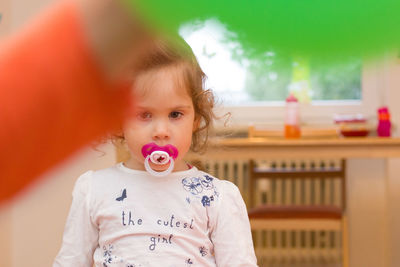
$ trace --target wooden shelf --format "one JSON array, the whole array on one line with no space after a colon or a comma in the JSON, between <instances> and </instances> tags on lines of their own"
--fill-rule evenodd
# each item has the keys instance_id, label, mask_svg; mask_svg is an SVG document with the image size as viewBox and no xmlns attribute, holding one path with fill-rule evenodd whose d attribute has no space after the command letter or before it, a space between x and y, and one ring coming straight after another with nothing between
<instances>
[{"instance_id":1,"label":"wooden shelf","mask_svg":"<svg viewBox=\"0 0 400 267\"><path fill-rule=\"evenodd\" d=\"M215 139L210 142L210 145L204 157L211 157L216 159L237 158L254 158L258 157L269 158L302 158L306 157L313 158L385 158L400 157L400 138L361 137L363 138L347 138L313 139L290 139L246 138L237 138Z\"/></svg>"}]
</instances>

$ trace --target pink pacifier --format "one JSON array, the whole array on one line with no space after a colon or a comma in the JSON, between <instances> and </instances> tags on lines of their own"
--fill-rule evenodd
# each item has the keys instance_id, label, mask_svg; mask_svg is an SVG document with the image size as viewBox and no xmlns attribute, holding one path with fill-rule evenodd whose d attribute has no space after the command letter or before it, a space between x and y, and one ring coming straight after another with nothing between
<instances>
[{"instance_id":1,"label":"pink pacifier","mask_svg":"<svg viewBox=\"0 0 400 267\"><path fill-rule=\"evenodd\" d=\"M174 161L178 156L178 152L177 148L169 144L165 146L159 146L154 143L150 143L142 146L142 154L145 158L144 164L146 171L154 176L158 176L160 177L165 176L171 173L174 167ZM155 164L159 165L163 165L169 163L170 164L167 170L159 172L154 170L150 167L149 161Z\"/></svg>"}]
</instances>

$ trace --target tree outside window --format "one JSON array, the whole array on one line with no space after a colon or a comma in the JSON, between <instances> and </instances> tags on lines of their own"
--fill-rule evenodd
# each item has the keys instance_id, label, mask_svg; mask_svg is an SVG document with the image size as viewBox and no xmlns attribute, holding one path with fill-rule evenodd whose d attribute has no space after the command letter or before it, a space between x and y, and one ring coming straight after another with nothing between
<instances>
[{"instance_id":1,"label":"tree outside window","mask_svg":"<svg viewBox=\"0 0 400 267\"><path fill-rule=\"evenodd\" d=\"M208 78L208 86L213 89L217 96L226 105L251 105L263 103L267 105L274 101L284 101L291 91L302 101L306 102L317 100L327 101L332 100L361 100L361 82L362 60L357 58L348 58L334 61L326 58L306 58L293 55L287 55L267 49L262 55L252 53L252 51L243 51L239 43L235 42L235 35L227 31L222 24L214 20L208 20L204 22L196 22L184 25L181 29L181 34L191 46Z\"/></svg>"}]
</instances>

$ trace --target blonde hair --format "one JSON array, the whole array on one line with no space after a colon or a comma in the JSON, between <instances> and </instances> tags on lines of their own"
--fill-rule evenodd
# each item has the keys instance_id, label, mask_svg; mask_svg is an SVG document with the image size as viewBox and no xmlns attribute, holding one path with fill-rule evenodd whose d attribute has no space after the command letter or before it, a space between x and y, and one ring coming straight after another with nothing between
<instances>
[{"instance_id":1,"label":"blonde hair","mask_svg":"<svg viewBox=\"0 0 400 267\"><path fill-rule=\"evenodd\" d=\"M207 146L209 134L213 125L213 121L216 117L213 110L215 103L214 95L211 90L204 88L205 84L206 76L202 70L190 46L179 36L168 41L159 39L150 43L147 53L141 61L135 65L134 71L134 75L137 76L143 73L167 67L172 67L176 72L178 77L177 81L179 85L186 89L193 102L195 114L195 121L198 121L198 127L196 127L192 135L192 139L191 150L195 152L204 152Z\"/></svg>"}]
</instances>

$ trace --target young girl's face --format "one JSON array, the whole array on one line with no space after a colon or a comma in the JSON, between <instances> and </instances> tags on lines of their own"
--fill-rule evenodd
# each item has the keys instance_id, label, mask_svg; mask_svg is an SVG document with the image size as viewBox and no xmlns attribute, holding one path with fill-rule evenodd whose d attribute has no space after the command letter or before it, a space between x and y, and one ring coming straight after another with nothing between
<instances>
[{"instance_id":1,"label":"young girl's face","mask_svg":"<svg viewBox=\"0 0 400 267\"><path fill-rule=\"evenodd\" d=\"M131 156L131 157L125 164L130 168L140 170L144 170L144 158L141 152L142 147L146 144L153 142L160 146L164 146L168 144L175 146L178 150L179 154L175 161L174 171L178 171L187 169L186 163L182 160L184 156L189 150L191 145L192 135L195 125L195 114L192 100L186 89L182 84L177 82L177 70L170 67L164 68L140 74L135 81L133 90L134 104L132 114L124 126L124 134ZM155 170L162 171L168 168L169 164L161 165L157 165L150 162L150 166Z\"/></svg>"}]
</instances>

